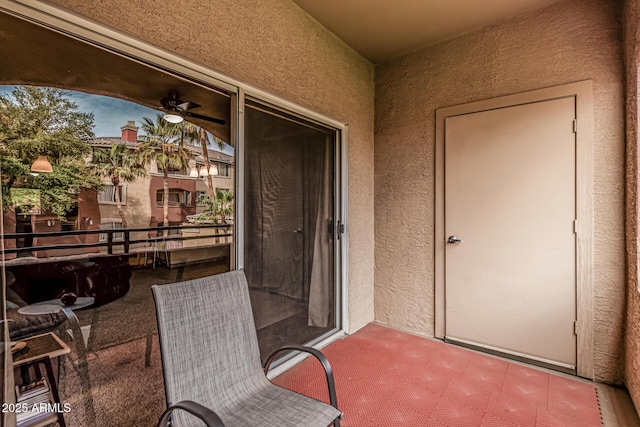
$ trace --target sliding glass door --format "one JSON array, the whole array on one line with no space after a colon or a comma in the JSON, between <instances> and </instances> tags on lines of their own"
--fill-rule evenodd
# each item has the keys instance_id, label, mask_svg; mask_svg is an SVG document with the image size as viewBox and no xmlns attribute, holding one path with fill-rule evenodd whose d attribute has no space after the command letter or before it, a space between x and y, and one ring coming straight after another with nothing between
<instances>
[{"instance_id":1,"label":"sliding glass door","mask_svg":"<svg viewBox=\"0 0 640 427\"><path fill-rule=\"evenodd\" d=\"M283 344L301 344L313 341L337 328L335 256L335 164L337 140L336 130L251 100L245 107L244 266L249 284L262 357Z\"/></svg>"}]
</instances>

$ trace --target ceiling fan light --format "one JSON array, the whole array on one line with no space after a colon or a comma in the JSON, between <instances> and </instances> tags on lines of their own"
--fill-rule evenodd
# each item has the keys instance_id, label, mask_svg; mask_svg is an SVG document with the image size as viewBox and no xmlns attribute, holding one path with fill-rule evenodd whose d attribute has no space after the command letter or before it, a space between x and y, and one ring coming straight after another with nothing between
<instances>
[{"instance_id":1,"label":"ceiling fan light","mask_svg":"<svg viewBox=\"0 0 640 427\"><path fill-rule=\"evenodd\" d=\"M33 172L46 173L50 173L53 171L52 166L48 160L46 156L40 155L34 162L29 169Z\"/></svg>"},{"instance_id":2,"label":"ceiling fan light","mask_svg":"<svg viewBox=\"0 0 640 427\"><path fill-rule=\"evenodd\" d=\"M163 117L164 120L170 123L175 124L181 123L184 119L181 115L170 113L166 113Z\"/></svg>"}]
</instances>

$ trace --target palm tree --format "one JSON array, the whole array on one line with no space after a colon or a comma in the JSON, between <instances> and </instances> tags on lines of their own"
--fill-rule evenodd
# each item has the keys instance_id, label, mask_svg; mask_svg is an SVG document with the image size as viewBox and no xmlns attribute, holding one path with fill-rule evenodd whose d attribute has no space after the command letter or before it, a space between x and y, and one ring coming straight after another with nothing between
<instances>
[{"instance_id":1,"label":"palm tree","mask_svg":"<svg viewBox=\"0 0 640 427\"><path fill-rule=\"evenodd\" d=\"M157 114L155 122L151 118L144 117L141 128L145 135L141 135L140 139L144 142L136 147L136 153L144 163L154 161L163 174L163 226L169 225L168 217L169 209L169 183L168 178L169 170L177 168L188 169L188 159L193 156L190 151L184 145L184 135L182 131L182 126L169 123L163 119L163 114ZM165 230L163 235L167 236L167 230Z\"/></svg>"},{"instance_id":2,"label":"palm tree","mask_svg":"<svg viewBox=\"0 0 640 427\"><path fill-rule=\"evenodd\" d=\"M199 142L201 148L205 166L209 169L210 165L208 150L208 144L210 140L209 134L205 129L187 121L182 122L183 135L191 141L195 145ZM209 197L213 200L215 197L216 191L213 184L213 180L210 174L207 174L207 180ZM220 148L223 148L224 142L214 137L213 138L218 144Z\"/></svg>"},{"instance_id":3,"label":"palm tree","mask_svg":"<svg viewBox=\"0 0 640 427\"><path fill-rule=\"evenodd\" d=\"M122 207L120 193L119 189L122 182L131 182L140 177L143 177L147 175L144 165L140 163L138 157L125 144L112 144L110 149L100 148L94 150L92 158L92 162L100 175L110 179L114 189L114 198L122 223L122 228L127 228L127 222Z\"/></svg>"}]
</instances>

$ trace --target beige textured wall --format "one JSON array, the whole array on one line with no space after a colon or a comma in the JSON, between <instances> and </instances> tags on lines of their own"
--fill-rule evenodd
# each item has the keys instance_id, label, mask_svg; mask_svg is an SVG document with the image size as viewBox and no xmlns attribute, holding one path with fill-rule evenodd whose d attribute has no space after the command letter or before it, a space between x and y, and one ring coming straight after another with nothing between
<instances>
[{"instance_id":1,"label":"beige textured wall","mask_svg":"<svg viewBox=\"0 0 640 427\"><path fill-rule=\"evenodd\" d=\"M435 109L448 106L588 79L593 79L595 102L595 284L595 371L597 380L618 382L622 380L621 355L625 293L624 208L624 146L623 81L620 16L621 5L618 1L598 0L568 0L538 11L525 14L486 28L398 58L376 66L375 159L376 264L375 307L376 320L421 334L434 335L434 165Z\"/></svg>"},{"instance_id":2,"label":"beige textured wall","mask_svg":"<svg viewBox=\"0 0 640 427\"><path fill-rule=\"evenodd\" d=\"M349 162L349 273L350 327L356 329L373 320L374 232L373 193L373 66L345 45L289 0L180 0L159 0L152 2L136 0L104 0L97 2L82 0L56 0L52 2L102 23L203 64L215 70L349 124L350 128Z\"/></svg>"},{"instance_id":3,"label":"beige textured wall","mask_svg":"<svg viewBox=\"0 0 640 427\"><path fill-rule=\"evenodd\" d=\"M626 169L626 219L628 288L627 293L627 322L625 336L625 381L636 408L640 413L640 290L638 286L638 254L639 242L638 237L639 211L638 194L639 154L638 150L639 124L638 98L639 94L638 79L640 55L640 0L625 0L623 17L624 22L625 67L627 80L626 87L626 134L627 138Z\"/></svg>"}]
</instances>

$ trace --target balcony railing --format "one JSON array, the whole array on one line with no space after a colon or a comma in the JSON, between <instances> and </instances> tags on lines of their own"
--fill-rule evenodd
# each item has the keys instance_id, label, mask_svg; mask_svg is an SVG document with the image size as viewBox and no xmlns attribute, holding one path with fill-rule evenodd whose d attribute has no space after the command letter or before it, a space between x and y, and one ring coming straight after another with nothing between
<instances>
[{"instance_id":1,"label":"balcony railing","mask_svg":"<svg viewBox=\"0 0 640 427\"><path fill-rule=\"evenodd\" d=\"M26 246L15 248L4 248L7 254L38 250L36 251L106 247L108 254L113 254L114 247L123 247L123 253L130 253L131 245L142 243L156 243L160 238L164 241L180 241L200 239L207 237L229 237L233 235L229 230L234 226L227 224L201 224L203 225L175 226L165 226L142 228L110 229L84 230L28 233L10 233L4 234L4 239L44 238L107 234L107 241L91 243L57 244L48 245ZM198 230L201 229L225 229L224 233L207 236L194 235L185 237L181 234L168 234L173 230ZM154 233L158 236L139 239L131 239L131 234L140 232ZM166 230L168 236L162 236ZM122 240L121 234L125 234Z\"/></svg>"}]
</instances>

